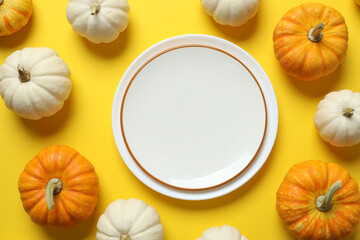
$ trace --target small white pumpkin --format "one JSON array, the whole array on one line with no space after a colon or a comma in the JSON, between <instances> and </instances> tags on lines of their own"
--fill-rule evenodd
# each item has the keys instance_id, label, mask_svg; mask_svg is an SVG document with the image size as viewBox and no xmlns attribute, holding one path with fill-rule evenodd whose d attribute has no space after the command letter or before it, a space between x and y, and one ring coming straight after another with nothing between
<instances>
[{"instance_id":1,"label":"small white pumpkin","mask_svg":"<svg viewBox=\"0 0 360 240\"><path fill-rule=\"evenodd\" d=\"M227 225L224 225L220 227L212 227L206 230L202 233L201 237L196 240L247 240L247 238L240 233L239 230L231 226Z\"/></svg>"},{"instance_id":2,"label":"small white pumpkin","mask_svg":"<svg viewBox=\"0 0 360 240\"><path fill-rule=\"evenodd\" d=\"M360 142L360 93L345 89L345 90L330 92L325 97L318 105L314 118L314 123L322 139L331 144L338 147L351 146Z\"/></svg>"},{"instance_id":3,"label":"small white pumpkin","mask_svg":"<svg viewBox=\"0 0 360 240\"><path fill-rule=\"evenodd\" d=\"M100 216L97 226L98 231L96 235L97 240L163 240L164 232L162 224L161 224L159 215L155 209L144 202L133 198L128 200L120 199L113 202L107 207L104 214Z\"/></svg>"},{"instance_id":4,"label":"small white pumpkin","mask_svg":"<svg viewBox=\"0 0 360 240\"><path fill-rule=\"evenodd\" d=\"M76 33L94 43L108 43L114 41L119 35L119 34L125 30L129 21L128 11L129 13L129 5L127 0L69 0L67 7L66 14L68 22L71 24L73 29Z\"/></svg>"},{"instance_id":5,"label":"small white pumpkin","mask_svg":"<svg viewBox=\"0 0 360 240\"><path fill-rule=\"evenodd\" d=\"M7 107L15 112L21 117L34 120L53 115L63 107L64 102L68 97L70 93L72 85L70 79L70 71L67 65L58 55L54 50L44 47L38 48L26 48L16 51L7 58L4 64L0 66L0 94L4 100Z\"/></svg>"},{"instance_id":6,"label":"small white pumpkin","mask_svg":"<svg viewBox=\"0 0 360 240\"><path fill-rule=\"evenodd\" d=\"M204 9L206 13L213 17L214 20L220 24L224 25L237 26L243 25L245 23L250 19L255 16L259 8L260 0L201 0Z\"/></svg>"}]
</instances>

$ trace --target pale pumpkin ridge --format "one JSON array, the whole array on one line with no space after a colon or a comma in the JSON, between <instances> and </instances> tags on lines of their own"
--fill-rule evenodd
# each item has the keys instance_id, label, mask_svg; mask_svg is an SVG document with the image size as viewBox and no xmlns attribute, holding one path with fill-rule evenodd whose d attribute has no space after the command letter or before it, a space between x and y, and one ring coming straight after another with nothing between
<instances>
[{"instance_id":1,"label":"pale pumpkin ridge","mask_svg":"<svg viewBox=\"0 0 360 240\"><path fill-rule=\"evenodd\" d=\"M30 71L37 65L43 62L44 61L49 61L49 59L53 58L57 59L60 57L56 54L58 53L49 52L46 56L40 57L41 58L37 59L37 61L32 63L32 67L31 65L29 70L28 68L29 72ZM35 76L37 76L35 71L34 77ZM54 73L53 75L55 75Z\"/></svg>"},{"instance_id":2,"label":"pale pumpkin ridge","mask_svg":"<svg viewBox=\"0 0 360 240\"><path fill-rule=\"evenodd\" d=\"M120 231L115 225L109 218L106 214L106 209L105 212L102 216L101 219L101 221L106 221L107 224L112 225L110 226L114 228L111 230L115 230L115 232L120 232ZM100 233L106 235L104 236L113 237L115 236L109 235L102 230L104 229L98 229L98 233L99 231ZM100 222L100 219L99 220Z\"/></svg>"},{"instance_id":3,"label":"pale pumpkin ridge","mask_svg":"<svg viewBox=\"0 0 360 240\"><path fill-rule=\"evenodd\" d=\"M51 95L55 98L60 102L64 101L63 100L63 99L58 97L56 92L54 92L47 88L38 84L36 81L32 81L33 84L47 92L47 93ZM38 78L42 76L40 76L35 76L35 78ZM56 77L58 77L57 75Z\"/></svg>"},{"instance_id":4,"label":"pale pumpkin ridge","mask_svg":"<svg viewBox=\"0 0 360 240\"><path fill-rule=\"evenodd\" d=\"M39 88L41 92L42 90L48 93L50 98L52 98L54 100L58 101L58 104L61 104L63 100L58 98L56 95L50 92L45 88L39 85L33 81L32 80L33 85L31 85L31 87L33 90L33 92L36 92L36 95L41 98L42 97L38 94ZM43 114L40 112L41 110L37 108L37 104L33 104L34 106L35 111L40 115L42 116L46 114L45 113ZM53 106L48 104L50 103L48 101L44 101L42 102L46 103L46 108L52 107ZM35 85L38 89L35 90L34 87ZM34 93L32 94L28 94L31 95L35 95Z\"/></svg>"},{"instance_id":5,"label":"pale pumpkin ridge","mask_svg":"<svg viewBox=\"0 0 360 240\"><path fill-rule=\"evenodd\" d=\"M36 90L35 92L33 88L32 90L34 91L32 91L29 89L33 87L30 87L32 85L28 85L30 86L27 88L27 94L28 92L29 99L33 107L34 112L35 110L36 115L40 116L44 116L43 115L41 111L38 107L36 103L33 98L35 98L32 96L36 94L36 96L41 98L37 92ZM47 101L43 101L46 103L47 107L48 107Z\"/></svg>"},{"instance_id":6,"label":"pale pumpkin ridge","mask_svg":"<svg viewBox=\"0 0 360 240\"><path fill-rule=\"evenodd\" d=\"M141 232L136 233L132 235L132 238L135 238L140 235L140 236L147 232L151 231L154 227L155 229L159 223L156 223L151 225L143 231Z\"/></svg>"},{"instance_id":7,"label":"pale pumpkin ridge","mask_svg":"<svg viewBox=\"0 0 360 240\"><path fill-rule=\"evenodd\" d=\"M332 115L332 117L328 117L328 119L325 119L327 120L322 122L323 126L323 130L324 129L330 125L337 117L338 116ZM327 110L326 112L328 112Z\"/></svg>"},{"instance_id":8,"label":"pale pumpkin ridge","mask_svg":"<svg viewBox=\"0 0 360 240\"><path fill-rule=\"evenodd\" d=\"M57 77L61 76L66 78L70 78L71 74L71 72L67 71L66 72L62 71L58 71L56 72L44 72L40 74L39 73L35 73L34 76L37 77L48 77L46 78L53 76Z\"/></svg>"},{"instance_id":9,"label":"pale pumpkin ridge","mask_svg":"<svg viewBox=\"0 0 360 240\"><path fill-rule=\"evenodd\" d=\"M333 124L331 123L333 122L329 123L329 125L332 124L331 126L336 130L332 132L330 139L333 141L335 138L336 140L336 136L339 131L339 130L341 126L338 124Z\"/></svg>"},{"instance_id":10,"label":"pale pumpkin ridge","mask_svg":"<svg viewBox=\"0 0 360 240\"><path fill-rule=\"evenodd\" d=\"M100 15L103 16L107 21L105 22L108 22L110 27L114 30L117 30L116 26L117 24L113 22L111 18L105 14Z\"/></svg>"},{"instance_id":11,"label":"pale pumpkin ridge","mask_svg":"<svg viewBox=\"0 0 360 240\"><path fill-rule=\"evenodd\" d=\"M133 227L138 220L139 222L140 215L141 217L144 213L146 208L150 206L144 204L143 206L142 204L143 208L142 211L137 211L139 212L135 218L135 220L131 226L128 231L128 233L130 233Z\"/></svg>"}]
</instances>

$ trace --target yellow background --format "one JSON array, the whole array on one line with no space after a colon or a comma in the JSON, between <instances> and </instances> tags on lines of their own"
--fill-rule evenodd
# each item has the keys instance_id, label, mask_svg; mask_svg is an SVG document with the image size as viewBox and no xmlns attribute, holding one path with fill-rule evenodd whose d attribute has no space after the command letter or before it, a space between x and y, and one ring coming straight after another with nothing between
<instances>
[{"instance_id":1,"label":"yellow background","mask_svg":"<svg viewBox=\"0 0 360 240\"><path fill-rule=\"evenodd\" d=\"M345 148L332 147L320 139L313 125L313 117L317 104L328 92L347 88L356 91L360 91L360 69L359 65L360 49L360 8L351 0L324 0L318 1L332 6L344 15L349 31L349 47L346 58L339 68L330 76L314 82L301 82L288 77L282 70L273 53L272 36L275 25L284 13L291 8L305 2L300 0L263 0L256 16L243 26L235 28L218 25L203 11L200 0L130 0L130 24L114 43L95 45L75 34L66 18L67 1L35 0L33 15L27 26L14 35L0 38L0 63L4 62L7 56L19 48L44 46L54 49L67 63L72 73L73 90L63 109L52 117L36 121L22 119L6 108L2 100L0 104L0 160L0 200L0 239L15 239L38 240L46 239L65 240L95 239L97 220L108 204L119 198L127 199L133 197L143 200L158 209L165 231L165 240L197 239L206 228L228 224L236 227L251 240L269 239L273 240L294 239L287 231L278 216L275 207L277 189L287 171L295 163L310 159L316 159L340 163L360 184L360 146ZM262 66L271 80L277 96L279 111L279 125L278 134L272 153L263 167L250 181L239 189L218 199L196 202L177 200L161 195L142 184L129 170L120 157L113 138L111 124L112 101L119 81L127 68L135 58L147 48L160 41L173 36L192 33L207 34L224 38L238 45L251 54ZM18 178L26 163L43 148L54 144L66 144L72 146L91 161L95 167L100 181L99 202L93 215L86 221L72 228L64 229L50 229L33 224L23 208L17 188ZM352 239L360 239L359 227Z\"/></svg>"}]
</instances>

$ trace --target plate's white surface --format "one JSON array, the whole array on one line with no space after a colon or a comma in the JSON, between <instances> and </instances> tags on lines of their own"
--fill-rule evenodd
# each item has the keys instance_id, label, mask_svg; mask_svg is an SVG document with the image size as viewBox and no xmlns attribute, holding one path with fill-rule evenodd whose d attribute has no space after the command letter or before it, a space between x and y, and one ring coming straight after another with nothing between
<instances>
[{"instance_id":1,"label":"plate's white surface","mask_svg":"<svg viewBox=\"0 0 360 240\"><path fill-rule=\"evenodd\" d=\"M184 189L201 189L210 188L221 184L233 178L243 170L250 163L260 146L264 135L266 123L266 109L262 93L256 81L249 71L238 60L223 52L212 48L200 46L185 46L165 52L153 59L142 68L133 78L123 99L124 103L120 115L125 142L134 159L148 174L160 181L171 186Z\"/></svg>"},{"instance_id":2,"label":"plate's white surface","mask_svg":"<svg viewBox=\"0 0 360 240\"><path fill-rule=\"evenodd\" d=\"M203 35L184 35L165 40L148 49L135 60L124 74L116 92L113 105L112 120L114 137L122 158L132 172L144 183L153 189L168 196L182 199L195 200L207 199L217 197L232 191L248 181L260 168L266 160L273 146L277 132L278 120L278 112L276 99L274 91L268 78L260 66L252 57L239 47L229 42L219 38ZM173 50L160 56L149 62L156 55L170 49L189 44L194 45L204 45L222 50L240 60L252 73L258 82L258 86L248 71L240 70L239 63L227 55L208 48L197 48L206 53L199 53L195 57L209 57L205 64L198 64L194 70L200 67L210 66L209 70L195 71L199 79L189 87L189 79L194 79L194 76L185 77L192 65L178 69L175 75L185 81L175 81L174 85L166 82L168 86L164 87L164 81L171 72L165 69L177 70L170 61L184 57L188 59L188 53L182 49L195 50L188 48L179 48L179 53ZM185 188L200 188L209 187L220 184L234 176L250 162L252 157L248 156L245 161L239 160L240 153L236 147L243 139L237 131L244 131L243 126L254 127L255 136L246 148L254 156L261 142L265 127L265 106L260 89L266 102L267 114L267 128L261 147L250 165L239 175L234 179L220 186L206 190L191 191L178 189L163 184L158 179L170 185ZM244 120L243 115L234 110L240 101L254 107L251 112L259 122ZM173 169L167 173L166 169L172 161L163 163L165 158L161 158L161 152L166 156L179 156L181 160L177 167L185 167L186 171ZM127 87L134 76L134 80L129 88L127 96L124 102L124 131L128 142L129 150L126 146L120 127L121 111L121 106ZM231 66L235 68L227 71L226 84L222 81L218 81L212 76L217 74L215 68L218 63L223 64L219 70L223 76L225 67ZM141 133L142 125L134 118L141 116L146 119L145 128L145 135ZM198 158L190 150L197 152L202 148L211 151ZM180 139L167 139L171 142L164 141L164 136L170 137L180 133ZM246 83L239 83L233 80L238 73ZM195 131L194 138L190 139L190 144L185 141L189 136L190 130ZM212 80L207 85L204 77L208 72L212 72L209 76ZM157 146L156 150L148 158L150 150L148 146ZM160 117L165 112L172 121L165 120ZM191 166L189 159L202 159ZM155 72L166 77L151 78ZM162 165L167 166L161 170L150 166L153 164L158 167ZM157 136L150 126L161 130ZM174 132L163 130L174 129L174 126L181 127ZM213 136L208 139L201 138L202 134ZM130 148L139 164L131 157ZM137 71L146 63L148 64L136 75ZM165 149L166 144L170 144L173 149ZM146 69L151 64L155 65L147 69L153 69L147 73ZM248 102L243 100L244 96L250 97ZM197 143L197 148L191 149L193 143ZM161 85L166 90L161 95ZM215 101L216 96L220 96L221 101ZM205 106L209 101L214 107ZM191 118L191 113L195 114L197 118ZM215 60L216 64L211 63L211 58ZM246 88L245 92L241 92L242 87ZM216 124L224 121L228 124ZM148 79L148 86L143 79ZM183 99L180 105L178 98ZM149 99L144 100L147 93ZM210 58L209 54L217 55ZM236 120L241 124L235 125ZM152 95L152 91L159 94ZM169 105L175 106L172 110ZM183 115L178 115L183 110ZM239 90L242 94L236 94ZM242 105L242 109L248 109ZM213 158L207 161L207 157ZM226 151L227 146L230 150ZM215 105L220 102L219 106ZM219 136L220 140L215 137Z\"/></svg>"}]
</instances>

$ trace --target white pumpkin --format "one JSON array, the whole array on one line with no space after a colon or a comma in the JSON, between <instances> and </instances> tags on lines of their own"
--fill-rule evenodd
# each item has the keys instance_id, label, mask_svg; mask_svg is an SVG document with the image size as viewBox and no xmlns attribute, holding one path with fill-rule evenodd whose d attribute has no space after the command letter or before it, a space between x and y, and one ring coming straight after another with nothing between
<instances>
[{"instance_id":1,"label":"white pumpkin","mask_svg":"<svg viewBox=\"0 0 360 240\"><path fill-rule=\"evenodd\" d=\"M224 25L237 26L243 25L245 23L250 19L255 16L259 8L260 0L201 0L204 9L206 13L213 17L214 20L220 24Z\"/></svg>"},{"instance_id":2,"label":"white pumpkin","mask_svg":"<svg viewBox=\"0 0 360 240\"><path fill-rule=\"evenodd\" d=\"M128 11L129 13L129 6L127 0L69 0L67 7L66 14L68 22L72 25L73 29L76 33L94 43L108 43L114 41L119 35L119 34L125 30L129 21Z\"/></svg>"},{"instance_id":3,"label":"white pumpkin","mask_svg":"<svg viewBox=\"0 0 360 240\"><path fill-rule=\"evenodd\" d=\"M70 93L72 85L70 79L70 71L67 65L58 55L54 50L44 47L38 48L26 48L17 51L12 54L6 59L4 64L0 66L0 94L4 100L7 107L15 112L21 117L34 120L53 115L63 107L64 102L68 97Z\"/></svg>"},{"instance_id":4,"label":"white pumpkin","mask_svg":"<svg viewBox=\"0 0 360 240\"><path fill-rule=\"evenodd\" d=\"M97 240L162 240L164 233L163 227L160 221L159 215L155 209L144 202L133 198L128 200L119 199L110 204L106 209L104 214L100 216L97 226L98 230L96 236Z\"/></svg>"},{"instance_id":5,"label":"white pumpkin","mask_svg":"<svg viewBox=\"0 0 360 240\"><path fill-rule=\"evenodd\" d=\"M360 142L360 93L354 92L347 90L336 91L328 93L323 100L322 99L318 105L314 118L314 123L322 139L331 144L338 147L355 145Z\"/></svg>"},{"instance_id":6,"label":"white pumpkin","mask_svg":"<svg viewBox=\"0 0 360 240\"><path fill-rule=\"evenodd\" d=\"M231 226L227 225L224 225L220 227L212 227L206 230L202 233L201 237L196 240L247 240L247 238L240 233L239 230Z\"/></svg>"}]
</instances>

